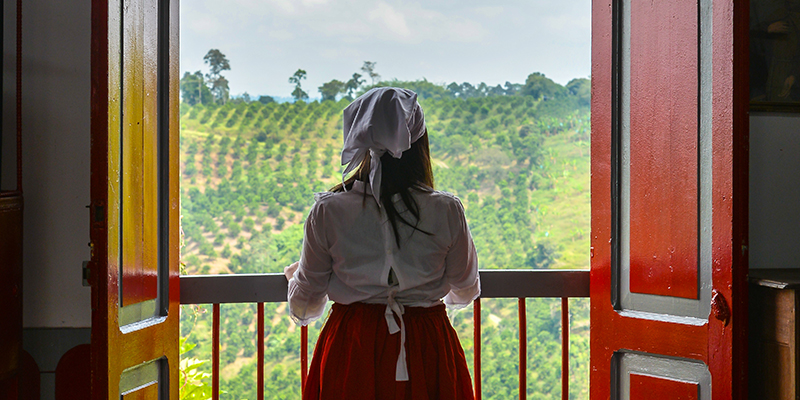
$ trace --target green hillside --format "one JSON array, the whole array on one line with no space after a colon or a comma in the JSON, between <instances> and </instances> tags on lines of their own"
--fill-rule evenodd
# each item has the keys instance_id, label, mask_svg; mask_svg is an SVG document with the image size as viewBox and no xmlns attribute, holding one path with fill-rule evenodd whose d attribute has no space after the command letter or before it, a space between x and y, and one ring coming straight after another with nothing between
<instances>
[{"instance_id":1,"label":"green hillside","mask_svg":"<svg viewBox=\"0 0 800 400\"><path fill-rule=\"evenodd\" d=\"M443 88L424 82L391 82L417 90L426 115L437 189L456 193L464 203L482 269L561 268L589 268L589 115L587 98L566 89L551 97L535 93L462 98L449 95ZM340 180L341 114L347 100L304 103L230 102L224 105L181 105L182 221L185 244L182 255L186 274L210 274L282 272L283 267L299 258L304 218L313 202L313 192L324 191ZM517 391L517 323L516 300L484 299L483 304L483 393L485 399L508 399ZM255 399L255 305L222 305L221 385L224 399ZM528 299L528 398L560 398L560 317L558 300ZM285 312L285 304L266 304L267 399L299 399L299 333ZM588 398L588 300L571 300L571 398ZM191 348L184 358L210 359L210 312L185 306L182 316L182 332ZM467 309L452 316L471 364L472 350L472 312ZM311 348L323 322L310 326Z\"/></svg>"}]
</instances>

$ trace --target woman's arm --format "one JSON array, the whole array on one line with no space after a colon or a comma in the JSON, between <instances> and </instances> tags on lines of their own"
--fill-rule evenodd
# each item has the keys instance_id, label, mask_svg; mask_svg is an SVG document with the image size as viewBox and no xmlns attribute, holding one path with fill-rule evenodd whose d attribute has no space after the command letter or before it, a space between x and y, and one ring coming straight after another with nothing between
<instances>
[{"instance_id":1,"label":"woman's arm","mask_svg":"<svg viewBox=\"0 0 800 400\"><path fill-rule=\"evenodd\" d=\"M444 301L448 307L458 309L465 307L477 298L481 291L478 270L478 262L477 253L466 221L463 206L457 199L455 205L451 212L451 224L456 234L445 260L446 266L445 273L451 288L450 292L445 296Z\"/></svg>"},{"instance_id":2,"label":"woman's arm","mask_svg":"<svg viewBox=\"0 0 800 400\"><path fill-rule=\"evenodd\" d=\"M298 325L307 325L321 316L328 299L327 292L330 276L332 272L332 260L329 253L318 202L312 209L305 223L303 246L300 261L286 268L284 272L289 279L288 286L288 304L291 317Z\"/></svg>"}]
</instances>

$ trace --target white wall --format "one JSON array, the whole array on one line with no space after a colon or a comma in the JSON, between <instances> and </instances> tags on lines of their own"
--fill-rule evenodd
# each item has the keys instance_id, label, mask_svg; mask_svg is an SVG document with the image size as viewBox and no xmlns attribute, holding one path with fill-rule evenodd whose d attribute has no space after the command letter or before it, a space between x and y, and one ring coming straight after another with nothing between
<instances>
[{"instance_id":1,"label":"white wall","mask_svg":"<svg viewBox=\"0 0 800 400\"><path fill-rule=\"evenodd\" d=\"M25 0L23 4L23 106L24 238L24 284L23 289L24 327L91 327L90 288L82 286L82 260L89 260L89 221L87 205L90 201L90 64L91 2L84 0ZM12 11L5 14L6 21L15 17Z\"/></svg>"},{"instance_id":2,"label":"white wall","mask_svg":"<svg viewBox=\"0 0 800 400\"><path fill-rule=\"evenodd\" d=\"M800 115L762 114L750 115L750 204L749 227L750 268L800 268Z\"/></svg>"}]
</instances>

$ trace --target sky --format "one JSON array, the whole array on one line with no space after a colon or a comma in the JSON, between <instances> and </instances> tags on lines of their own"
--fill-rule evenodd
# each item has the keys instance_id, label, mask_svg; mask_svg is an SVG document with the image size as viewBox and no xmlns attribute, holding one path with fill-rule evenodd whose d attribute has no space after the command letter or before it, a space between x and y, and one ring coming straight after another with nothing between
<instances>
[{"instance_id":1,"label":"sky","mask_svg":"<svg viewBox=\"0 0 800 400\"><path fill-rule=\"evenodd\" d=\"M287 80L297 69L304 69L308 76L301 84L312 99L319 97L318 87L334 78L344 82L361 69L364 61L373 61L382 80L427 80L436 83L462 82L495 84L523 83L530 73L540 72L562 85L574 78L588 78L590 74L591 0L509 0L479 1L469 0L385 1L363 0L182 0L181 5L181 71L209 71L202 59L209 49L219 49L230 60L231 70L222 73L228 80L232 95L289 97L294 87Z\"/></svg>"}]
</instances>

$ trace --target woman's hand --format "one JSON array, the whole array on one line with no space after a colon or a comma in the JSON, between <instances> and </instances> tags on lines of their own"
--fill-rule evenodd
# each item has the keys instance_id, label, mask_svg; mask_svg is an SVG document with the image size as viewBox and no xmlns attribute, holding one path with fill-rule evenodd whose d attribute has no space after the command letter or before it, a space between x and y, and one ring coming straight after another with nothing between
<instances>
[{"instance_id":1,"label":"woman's hand","mask_svg":"<svg viewBox=\"0 0 800 400\"><path fill-rule=\"evenodd\" d=\"M299 267L299 261L298 261L284 268L284 274L288 282L293 276L295 272Z\"/></svg>"}]
</instances>

